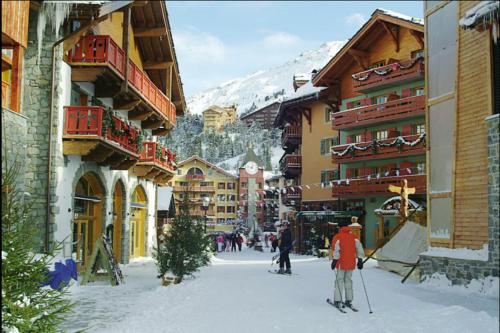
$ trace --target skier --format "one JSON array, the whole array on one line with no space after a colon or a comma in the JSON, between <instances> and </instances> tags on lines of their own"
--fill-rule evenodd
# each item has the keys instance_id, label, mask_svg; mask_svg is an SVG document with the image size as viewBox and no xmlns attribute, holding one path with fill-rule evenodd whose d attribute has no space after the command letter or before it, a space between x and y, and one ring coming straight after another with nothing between
<instances>
[{"instance_id":1,"label":"skier","mask_svg":"<svg viewBox=\"0 0 500 333\"><path fill-rule=\"evenodd\" d=\"M278 241L277 236L273 234L272 237L271 244L272 248L271 252L276 252L276 248L278 247Z\"/></svg>"},{"instance_id":2,"label":"skier","mask_svg":"<svg viewBox=\"0 0 500 333\"><path fill-rule=\"evenodd\" d=\"M352 279L352 273L356 266L356 256L357 258L357 268L362 270L363 266L362 258L364 257L363 248L360 241L352 233L348 226L342 226L339 233L333 238L332 249L333 247L333 258L331 266L332 270L337 269L334 296L334 306L340 309L342 306L342 299L341 294L344 290L345 300L344 306L353 308L352 303L353 298ZM352 217L351 221L356 222L357 218Z\"/></svg>"},{"instance_id":3,"label":"skier","mask_svg":"<svg viewBox=\"0 0 500 333\"><path fill-rule=\"evenodd\" d=\"M243 240L242 236L238 233L237 232L236 239L236 244L237 242L239 252L241 252L241 248Z\"/></svg>"},{"instance_id":4,"label":"skier","mask_svg":"<svg viewBox=\"0 0 500 333\"><path fill-rule=\"evenodd\" d=\"M279 243L280 256L279 269L278 274L291 274L291 266L289 257L289 253L292 247L292 237L291 233L289 229L289 222L284 220ZM282 269L286 266L286 270Z\"/></svg>"},{"instance_id":5,"label":"skier","mask_svg":"<svg viewBox=\"0 0 500 333\"><path fill-rule=\"evenodd\" d=\"M233 234L231 234L231 252L236 252L236 245L237 241L236 236L233 232Z\"/></svg>"}]
</instances>

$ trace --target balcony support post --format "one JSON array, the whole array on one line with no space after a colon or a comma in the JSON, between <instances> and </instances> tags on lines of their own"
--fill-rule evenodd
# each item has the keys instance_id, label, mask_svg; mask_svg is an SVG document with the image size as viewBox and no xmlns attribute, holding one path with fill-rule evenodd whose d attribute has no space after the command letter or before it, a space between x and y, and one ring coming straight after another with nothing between
<instances>
[{"instance_id":1,"label":"balcony support post","mask_svg":"<svg viewBox=\"0 0 500 333\"><path fill-rule=\"evenodd\" d=\"M409 31L410 33L414 38L420 46L423 50L424 48L424 44L423 35L420 33L414 30L410 29Z\"/></svg>"},{"instance_id":2,"label":"balcony support post","mask_svg":"<svg viewBox=\"0 0 500 333\"><path fill-rule=\"evenodd\" d=\"M383 27L386 31L392 38L395 44L395 51L398 52L399 52L399 26L395 25L394 26L394 32L391 28L387 23L383 21L379 21L382 25Z\"/></svg>"},{"instance_id":3,"label":"balcony support post","mask_svg":"<svg viewBox=\"0 0 500 333\"><path fill-rule=\"evenodd\" d=\"M128 79L129 73L128 69L129 57L129 35L131 6L127 6L124 10L123 23L122 25L123 29L123 33L122 44L125 55L124 64L125 62L124 69L124 81L122 85L122 92L128 92Z\"/></svg>"}]
</instances>

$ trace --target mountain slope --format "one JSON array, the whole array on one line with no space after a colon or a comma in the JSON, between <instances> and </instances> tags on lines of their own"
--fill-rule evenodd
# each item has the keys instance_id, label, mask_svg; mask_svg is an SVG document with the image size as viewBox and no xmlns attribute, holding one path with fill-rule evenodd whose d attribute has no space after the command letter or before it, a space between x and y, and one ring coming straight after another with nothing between
<instances>
[{"instance_id":1,"label":"mountain slope","mask_svg":"<svg viewBox=\"0 0 500 333\"><path fill-rule=\"evenodd\" d=\"M229 81L218 86L193 95L187 101L189 112L195 114L200 114L207 108L212 105L227 106L233 104L238 105L238 115L251 109L259 108L286 97L293 93L293 75L301 73L309 73L314 69L320 69L339 51L346 41L331 41L323 44L317 49L304 52L295 59L287 62L282 65L266 70L256 72L247 76Z\"/></svg>"}]
</instances>

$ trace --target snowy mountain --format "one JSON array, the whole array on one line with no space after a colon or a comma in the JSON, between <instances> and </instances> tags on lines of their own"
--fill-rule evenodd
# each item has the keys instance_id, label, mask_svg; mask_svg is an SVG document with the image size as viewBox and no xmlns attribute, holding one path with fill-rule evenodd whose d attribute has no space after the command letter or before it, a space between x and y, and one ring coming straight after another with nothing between
<instances>
[{"instance_id":1,"label":"snowy mountain","mask_svg":"<svg viewBox=\"0 0 500 333\"><path fill-rule=\"evenodd\" d=\"M296 58L281 65L267 70L258 71L245 77L235 79L212 88L193 95L187 101L189 112L193 114L200 114L207 108L212 105L228 106L234 103L238 106L238 115L251 109L256 109L288 97L294 92L293 87L293 76L296 74L308 74L314 69L321 69L342 47L348 41L331 41L323 44L317 49L304 52Z\"/></svg>"}]
</instances>

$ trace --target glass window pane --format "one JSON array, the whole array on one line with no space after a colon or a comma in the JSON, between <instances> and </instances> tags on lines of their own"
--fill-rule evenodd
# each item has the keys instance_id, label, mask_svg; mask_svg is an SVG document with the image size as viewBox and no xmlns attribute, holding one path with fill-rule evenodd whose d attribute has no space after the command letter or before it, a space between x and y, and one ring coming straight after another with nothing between
<instances>
[{"instance_id":1,"label":"glass window pane","mask_svg":"<svg viewBox=\"0 0 500 333\"><path fill-rule=\"evenodd\" d=\"M452 213L452 203L451 198L431 198L431 211L431 221L430 226L431 238L450 238L450 230Z\"/></svg>"}]
</instances>

